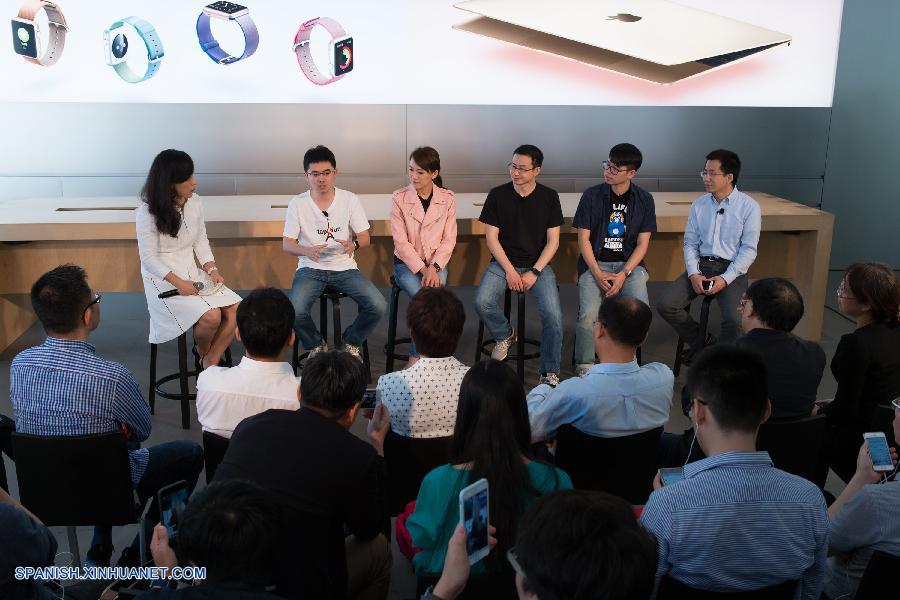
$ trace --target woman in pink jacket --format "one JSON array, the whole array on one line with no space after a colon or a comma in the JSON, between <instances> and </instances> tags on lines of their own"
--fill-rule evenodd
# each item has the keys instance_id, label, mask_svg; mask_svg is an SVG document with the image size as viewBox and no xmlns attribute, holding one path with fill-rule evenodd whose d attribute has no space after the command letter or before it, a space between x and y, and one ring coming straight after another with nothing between
<instances>
[{"instance_id":1,"label":"woman in pink jacket","mask_svg":"<svg viewBox=\"0 0 900 600\"><path fill-rule=\"evenodd\" d=\"M394 274L397 284L411 297L423 287L439 287L445 285L447 280L447 268L456 240L457 230L455 197L452 191L443 188L440 173L440 160L438 152L433 148L426 146L415 149L410 155L409 166L410 185L393 193L391 212L391 227L395 247ZM417 356L414 344L410 356Z\"/></svg>"}]
</instances>

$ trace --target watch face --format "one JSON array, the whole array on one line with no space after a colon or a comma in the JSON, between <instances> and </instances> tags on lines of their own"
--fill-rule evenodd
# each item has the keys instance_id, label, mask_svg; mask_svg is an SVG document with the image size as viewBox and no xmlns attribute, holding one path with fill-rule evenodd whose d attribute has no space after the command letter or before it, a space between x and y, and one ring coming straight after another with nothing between
<instances>
[{"instance_id":1,"label":"watch face","mask_svg":"<svg viewBox=\"0 0 900 600\"><path fill-rule=\"evenodd\" d=\"M214 11L229 15L242 11L246 11L247 7L235 3L224 1L219 1L208 5L205 7Z\"/></svg>"},{"instance_id":2,"label":"watch face","mask_svg":"<svg viewBox=\"0 0 900 600\"><path fill-rule=\"evenodd\" d=\"M12 30L14 49L17 54L32 58L37 58L38 53L37 48L37 39L35 27L33 23L15 19L12 22Z\"/></svg>"},{"instance_id":3,"label":"watch face","mask_svg":"<svg viewBox=\"0 0 900 600\"><path fill-rule=\"evenodd\" d=\"M116 59L122 59L128 51L128 42L127 38L124 34L120 33L114 37L111 46L111 52Z\"/></svg>"},{"instance_id":4,"label":"watch face","mask_svg":"<svg viewBox=\"0 0 900 600\"><path fill-rule=\"evenodd\" d=\"M354 63L353 50L353 40L351 36L337 41L334 45L333 52L334 76L338 76L346 74L353 70Z\"/></svg>"}]
</instances>

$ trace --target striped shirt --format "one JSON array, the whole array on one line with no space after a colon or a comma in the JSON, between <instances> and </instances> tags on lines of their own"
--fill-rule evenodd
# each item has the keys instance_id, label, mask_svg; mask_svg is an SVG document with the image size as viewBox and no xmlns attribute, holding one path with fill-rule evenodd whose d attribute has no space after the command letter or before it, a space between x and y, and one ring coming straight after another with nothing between
<instances>
[{"instance_id":1,"label":"striped shirt","mask_svg":"<svg viewBox=\"0 0 900 600\"><path fill-rule=\"evenodd\" d=\"M665 574L692 588L720 592L755 590L791 580L799 581L795 598L818 600L822 591L825 574L829 524L825 501L821 491L809 481L774 468L767 452L726 452L684 466L684 480L653 491L641 515L641 523L658 538L659 561L657 580Z\"/></svg>"},{"instance_id":2,"label":"striped shirt","mask_svg":"<svg viewBox=\"0 0 900 600\"><path fill-rule=\"evenodd\" d=\"M128 426L130 443L142 442L150 436L151 422L148 406L133 375L123 365L97 357L95 347L87 342L65 340L48 337L43 344L23 351L14 358L10 370L10 396L13 407L17 432L33 435L56 436L90 435L120 430L123 424ZM135 485L140 481L149 460L148 449L129 450L132 480Z\"/></svg>"}]
</instances>

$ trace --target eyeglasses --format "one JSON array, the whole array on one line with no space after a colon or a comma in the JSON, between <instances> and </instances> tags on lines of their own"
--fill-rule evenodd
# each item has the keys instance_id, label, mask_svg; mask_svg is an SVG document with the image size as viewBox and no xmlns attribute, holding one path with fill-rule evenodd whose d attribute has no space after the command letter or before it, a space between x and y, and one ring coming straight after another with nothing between
<instances>
[{"instance_id":1,"label":"eyeglasses","mask_svg":"<svg viewBox=\"0 0 900 600\"><path fill-rule=\"evenodd\" d=\"M843 280L839 285L836 291L837 297L841 299L850 300L855 300L854 296L850 295L846 295L846 286Z\"/></svg>"},{"instance_id":2,"label":"eyeglasses","mask_svg":"<svg viewBox=\"0 0 900 600\"><path fill-rule=\"evenodd\" d=\"M701 178L708 178L712 179L716 176L723 176L726 174L722 173L704 170L703 169L700 173Z\"/></svg>"},{"instance_id":3,"label":"eyeglasses","mask_svg":"<svg viewBox=\"0 0 900 600\"><path fill-rule=\"evenodd\" d=\"M325 177L327 178L333 175L335 171L331 169L328 169L323 171L310 171L306 173L310 178L315 179L321 177Z\"/></svg>"},{"instance_id":4,"label":"eyeglasses","mask_svg":"<svg viewBox=\"0 0 900 600\"><path fill-rule=\"evenodd\" d=\"M743 310L746 304L749 300L748 298L743 298L739 301L738 305L738 308L742 310Z\"/></svg>"},{"instance_id":5,"label":"eyeglasses","mask_svg":"<svg viewBox=\"0 0 900 600\"><path fill-rule=\"evenodd\" d=\"M96 293L95 297L90 303L86 305L83 311L83 312L87 310L93 306L93 305L98 304L100 303L102 296L99 292L97 293Z\"/></svg>"},{"instance_id":6,"label":"eyeglasses","mask_svg":"<svg viewBox=\"0 0 900 600\"><path fill-rule=\"evenodd\" d=\"M624 167L620 167L616 165L610 161L606 160L601 163L603 169L613 175L617 175L621 172L626 172L633 169Z\"/></svg>"},{"instance_id":7,"label":"eyeglasses","mask_svg":"<svg viewBox=\"0 0 900 600\"><path fill-rule=\"evenodd\" d=\"M534 170L536 167L527 168L517 165L511 162L507 164L509 172L513 172L526 173Z\"/></svg>"},{"instance_id":8,"label":"eyeglasses","mask_svg":"<svg viewBox=\"0 0 900 600\"><path fill-rule=\"evenodd\" d=\"M517 560L517 555L516 548L514 547L509 549L506 553L506 557L508 561L516 573L527 579L526 574Z\"/></svg>"}]
</instances>

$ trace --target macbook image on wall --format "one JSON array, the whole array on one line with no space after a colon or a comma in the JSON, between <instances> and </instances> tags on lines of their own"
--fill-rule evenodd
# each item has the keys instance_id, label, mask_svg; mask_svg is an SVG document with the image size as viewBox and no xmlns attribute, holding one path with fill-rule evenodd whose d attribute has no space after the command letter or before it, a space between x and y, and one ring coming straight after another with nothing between
<instances>
[{"instance_id":1,"label":"macbook image on wall","mask_svg":"<svg viewBox=\"0 0 900 600\"><path fill-rule=\"evenodd\" d=\"M476 14L475 18L452 26L458 30L473 33L584 63L659 84L670 84L750 58L759 53L791 42L792 36L720 15L664 0L470 0L454 4L456 8Z\"/></svg>"}]
</instances>

